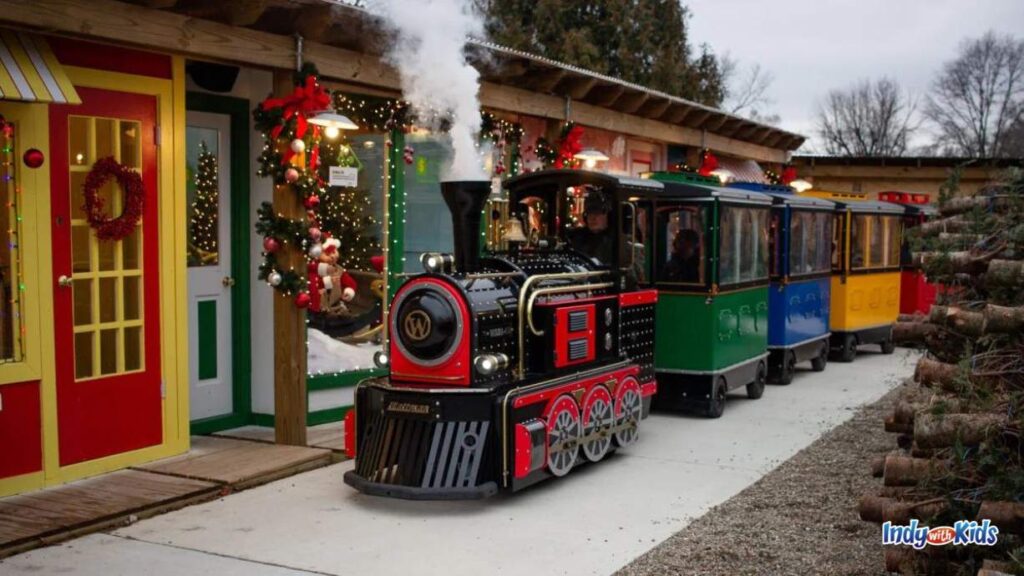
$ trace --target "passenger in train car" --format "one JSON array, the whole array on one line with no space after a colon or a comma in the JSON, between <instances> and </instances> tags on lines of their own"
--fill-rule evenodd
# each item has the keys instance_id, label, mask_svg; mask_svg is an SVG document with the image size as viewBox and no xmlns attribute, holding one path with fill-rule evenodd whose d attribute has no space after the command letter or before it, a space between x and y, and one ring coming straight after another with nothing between
<instances>
[{"instance_id":1,"label":"passenger in train car","mask_svg":"<svg viewBox=\"0 0 1024 576\"><path fill-rule=\"evenodd\" d=\"M696 230L687 228L677 231L673 239L671 255L665 266L663 280L668 281L693 283L700 281L700 266L701 262L700 235Z\"/></svg>"},{"instance_id":2,"label":"passenger in train car","mask_svg":"<svg viewBox=\"0 0 1024 576\"><path fill-rule=\"evenodd\" d=\"M608 215L611 208L610 203L601 190L595 187L587 186L587 194L584 206L584 216L585 226L572 230L569 238L571 246L576 250L606 265L611 264L613 260L614 240L608 225Z\"/></svg>"}]
</instances>

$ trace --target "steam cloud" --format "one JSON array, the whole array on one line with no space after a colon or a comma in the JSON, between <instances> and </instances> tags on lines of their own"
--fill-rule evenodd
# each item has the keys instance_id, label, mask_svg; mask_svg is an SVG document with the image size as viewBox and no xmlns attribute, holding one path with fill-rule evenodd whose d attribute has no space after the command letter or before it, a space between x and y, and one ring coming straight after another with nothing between
<instances>
[{"instance_id":1,"label":"steam cloud","mask_svg":"<svg viewBox=\"0 0 1024 576\"><path fill-rule=\"evenodd\" d=\"M449 120L453 157L450 165L442 174L444 180L477 180L486 178L475 145L480 123L478 94L480 73L467 62L463 50L468 36L482 36L484 25L467 0L376 0L367 6L371 11L385 19L397 34L388 54L389 61L399 69L404 97L409 100L420 118L432 123L435 130L443 117Z\"/></svg>"}]
</instances>

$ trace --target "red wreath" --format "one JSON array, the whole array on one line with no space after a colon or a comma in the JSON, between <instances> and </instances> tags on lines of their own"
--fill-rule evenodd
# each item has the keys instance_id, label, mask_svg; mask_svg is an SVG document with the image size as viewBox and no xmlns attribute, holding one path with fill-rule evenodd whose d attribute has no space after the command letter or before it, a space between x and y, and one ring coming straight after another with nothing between
<instances>
[{"instance_id":1,"label":"red wreath","mask_svg":"<svg viewBox=\"0 0 1024 576\"><path fill-rule=\"evenodd\" d=\"M97 160L88 174L84 186L85 203L83 207L90 225L96 232L97 237L102 240L121 240L132 233L144 213L145 191L140 174L120 164L112 156ZM108 216L103 210L103 199L99 197L98 192L110 178L115 178L123 191L123 209L121 214L115 218Z\"/></svg>"}]
</instances>

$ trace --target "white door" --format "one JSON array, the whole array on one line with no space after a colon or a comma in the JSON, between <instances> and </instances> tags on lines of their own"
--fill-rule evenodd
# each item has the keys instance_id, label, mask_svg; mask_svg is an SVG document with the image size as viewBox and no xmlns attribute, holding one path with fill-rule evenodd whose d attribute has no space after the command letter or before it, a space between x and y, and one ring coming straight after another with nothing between
<instances>
[{"instance_id":1,"label":"white door","mask_svg":"<svg viewBox=\"0 0 1024 576\"><path fill-rule=\"evenodd\" d=\"M192 421L231 414L234 410L232 388L232 362L231 287L234 281L231 277L230 208L230 119L228 115L188 111L187 116L186 145L187 173L188 301L190 385L190 417Z\"/></svg>"}]
</instances>

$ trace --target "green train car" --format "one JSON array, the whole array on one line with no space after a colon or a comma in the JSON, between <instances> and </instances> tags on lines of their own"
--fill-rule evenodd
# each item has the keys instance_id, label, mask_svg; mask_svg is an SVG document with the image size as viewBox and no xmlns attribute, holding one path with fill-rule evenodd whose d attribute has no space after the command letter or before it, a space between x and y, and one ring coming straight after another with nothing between
<instances>
[{"instance_id":1,"label":"green train car","mask_svg":"<svg viewBox=\"0 0 1024 576\"><path fill-rule=\"evenodd\" d=\"M770 197L757 192L717 186L717 180L688 174L663 172L649 175L665 185L663 190L635 200L637 230L643 237L634 244L646 247L641 274L658 290L655 361L659 390L655 402L657 407L673 409L695 409L714 419L723 415L728 391L744 387L751 400L762 396L767 376L767 358L769 275Z\"/></svg>"}]
</instances>

